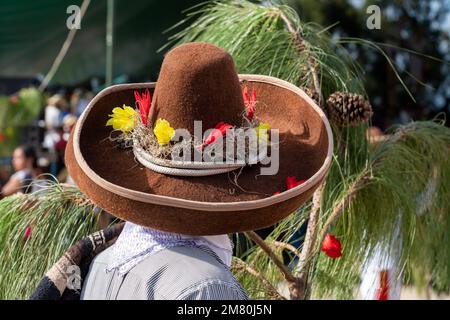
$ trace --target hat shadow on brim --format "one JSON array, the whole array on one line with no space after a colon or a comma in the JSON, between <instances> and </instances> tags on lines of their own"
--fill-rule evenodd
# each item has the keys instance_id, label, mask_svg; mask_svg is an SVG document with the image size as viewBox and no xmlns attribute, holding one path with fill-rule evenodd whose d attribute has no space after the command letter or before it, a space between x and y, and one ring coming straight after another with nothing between
<instances>
[{"instance_id":1,"label":"hat shadow on brim","mask_svg":"<svg viewBox=\"0 0 450 320\"><path fill-rule=\"evenodd\" d=\"M211 235L259 229L272 225L293 212L309 199L325 177L331 164L333 145L331 130L325 114L302 90L284 81L271 77L255 75L240 75L239 78L257 90L258 96L257 114L258 118L280 132L279 155L279 169L277 175L260 175L260 164L244 168L237 179L238 187L233 183L234 173L228 173L203 177L185 177L164 175L146 168L136 161L132 151L120 149L108 138L112 129L104 125L113 108L125 104L134 106L134 90L153 89L154 83L116 85L106 89L95 97L79 120L70 138L66 152L66 164L71 175L82 192L101 208L122 219L160 230L193 235ZM286 192L286 180L287 176L294 176L299 180L306 180L300 185Z\"/></svg>"}]
</instances>

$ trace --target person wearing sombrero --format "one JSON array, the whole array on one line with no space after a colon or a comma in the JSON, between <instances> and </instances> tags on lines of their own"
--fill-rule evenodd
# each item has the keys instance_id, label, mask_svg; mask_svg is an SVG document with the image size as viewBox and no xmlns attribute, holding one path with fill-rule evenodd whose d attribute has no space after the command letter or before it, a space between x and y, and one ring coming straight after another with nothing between
<instances>
[{"instance_id":1,"label":"person wearing sombrero","mask_svg":"<svg viewBox=\"0 0 450 320\"><path fill-rule=\"evenodd\" d=\"M238 75L230 55L218 47L205 43L189 43L178 46L166 54L156 83L125 84L109 87L95 97L80 117L71 135L66 152L66 164L70 174L80 189L96 205L126 222L115 243L97 255L90 265L88 274L83 280L81 299L246 299L247 295L231 273L232 244L227 234L264 228L272 225L292 213L308 199L323 180L330 166L333 146L330 126L324 113L301 89L287 82L269 76L253 75ZM87 243L91 246L102 245L111 238L100 232ZM241 134L248 134L249 139L239 140ZM246 141L242 147L236 141Z\"/></svg>"}]
</instances>

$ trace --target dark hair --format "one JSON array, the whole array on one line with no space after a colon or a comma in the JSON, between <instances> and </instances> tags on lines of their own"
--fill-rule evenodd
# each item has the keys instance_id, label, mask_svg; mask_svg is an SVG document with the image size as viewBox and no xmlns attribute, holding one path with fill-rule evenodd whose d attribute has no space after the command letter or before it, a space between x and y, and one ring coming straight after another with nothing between
<instances>
[{"instance_id":1,"label":"dark hair","mask_svg":"<svg viewBox=\"0 0 450 320\"><path fill-rule=\"evenodd\" d=\"M17 147L23 151L25 158L30 159L32 159L32 164L33 168L37 168L37 157L35 149L31 146L22 146L24 145Z\"/></svg>"}]
</instances>

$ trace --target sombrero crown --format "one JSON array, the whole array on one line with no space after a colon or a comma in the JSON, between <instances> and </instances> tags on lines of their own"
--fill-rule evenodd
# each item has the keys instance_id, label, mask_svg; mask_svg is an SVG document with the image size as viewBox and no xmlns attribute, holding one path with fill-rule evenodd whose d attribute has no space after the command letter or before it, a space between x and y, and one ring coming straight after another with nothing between
<instances>
[{"instance_id":1,"label":"sombrero crown","mask_svg":"<svg viewBox=\"0 0 450 320\"><path fill-rule=\"evenodd\" d=\"M323 112L302 90L291 84L276 78L258 75L237 75L231 56L221 49L207 43L189 43L172 50L165 56L157 83L126 84L109 87L95 97L80 117L70 139L66 153L66 164L71 175L79 187L95 204L118 217L141 225L172 232L197 235L217 234L258 229L271 225L293 212L305 202L323 180L330 166L333 146L330 126ZM186 129L191 133L195 130L194 121L201 121L203 130L220 127L220 135L242 126L258 132L261 123L278 133L280 139L276 144L268 134L270 156L278 155L275 174L261 175L261 168L272 164L243 165L222 169L198 168L198 163L186 169L184 161L176 161L160 150L174 149L181 144L173 139L173 129ZM200 141L193 141L194 149L202 151L204 145L217 143L219 136L205 134ZM117 142L117 130L121 139L130 142L120 148ZM184 174L185 169L195 174Z\"/></svg>"},{"instance_id":2,"label":"sombrero crown","mask_svg":"<svg viewBox=\"0 0 450 320\"><path fill-rule=\"evenodd\" d=\"M166 119L175 128L184 128L193 134L194 128L194 121L202 121L203 129L214 128L218 123L223 122L237 125L241 124L242 114L245 109L242 92L237 74L235 70L234 63L230 55L218 47L205 43L188 43L175 48L166 55L160 73L155 89L151 114L152 122L160 118Z\"/></svg>"}]
</instances>

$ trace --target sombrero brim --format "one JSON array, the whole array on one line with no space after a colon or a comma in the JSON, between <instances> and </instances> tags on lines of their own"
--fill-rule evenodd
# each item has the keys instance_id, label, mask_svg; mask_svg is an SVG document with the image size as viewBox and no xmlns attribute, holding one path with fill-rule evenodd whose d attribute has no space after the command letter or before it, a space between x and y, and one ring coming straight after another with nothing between
<instances>
[{"instance_id":1,"label":"sombrero brim","mask_svg":"<svg viewBox=\"0 0 450 320\"><path fill-rule=\"evenodd\" d=\"M279 159L279 172L275 175L259 175L259 165L245 168L234 183L234 175L229 173L203 177L182 177L159 174L140 165L135 159L132 151L120 149L108 139L111 130L105 123L112 109L123 104L134 105L133 91L147 88L154 89L155 83L128 84L112 86L104 90L93 99L79 119L71 135L66 151L65 160L70 174L82 192L101 208L122 219L161 230L192 235L211 235L259 229L272 225L296 210L308 199L323 180L331 164L333 148L333 141L330 125L323 111L299 88L289 83L272 77L256 75L239 75L240 81L244 80L257 90L258 96L257 114L258 118L280 132ZM287 176L294 176L299 180L306 180L303 184L286 191L286 180Z\"/></svg>"}]
</instances>

